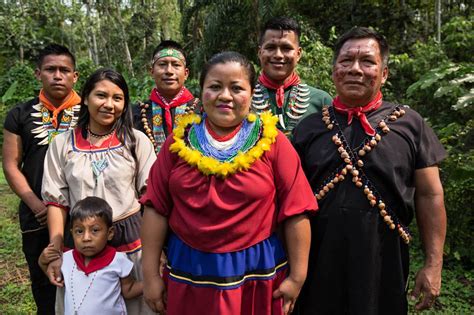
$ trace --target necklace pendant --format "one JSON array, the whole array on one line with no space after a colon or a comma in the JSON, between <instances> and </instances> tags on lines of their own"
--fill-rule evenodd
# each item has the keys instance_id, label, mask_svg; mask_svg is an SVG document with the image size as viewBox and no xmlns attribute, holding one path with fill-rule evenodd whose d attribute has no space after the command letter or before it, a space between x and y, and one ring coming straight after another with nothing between
<instances>
[{"instance_id":1,"label":"necklace pendant","mask_svg":"<svg viewBox=\"0 0 474 315\"><path fill-rule=\"evenodd\" d=\"M91 164L92 170L96 178L97 179L108 166L108 160L105 158L97 160L95 160L91 161Z\"/></svg>"},{"instance_id":2,"label":"necklace pendant","mask_svg":"<svg viewBox=\"0 0 474 315\"><path fill-rule=\"evenodd\" d=\"M282 114L278 114L278 116L279 122L282 128L285 129L286 129L285 123L284 122L284 118Z\"/></svg>"}]
</instances>

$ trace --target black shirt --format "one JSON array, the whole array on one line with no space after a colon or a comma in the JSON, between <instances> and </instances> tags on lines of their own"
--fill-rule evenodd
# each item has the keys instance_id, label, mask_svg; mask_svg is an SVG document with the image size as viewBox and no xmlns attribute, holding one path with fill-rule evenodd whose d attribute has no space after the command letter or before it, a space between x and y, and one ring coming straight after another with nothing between
<instances>
[{"instance_id":1,"label":"black shirt","mask_svg":"<svg viewBox=\"0 0 474 315\"><path fill-rule=\"evenodd\" d=\"M20 136L22 145L21 171L26 178L29 185L38 198L41 199L41 188L43 173L43 167L45 155L49 144L57 134L65 131L76 124L77 117L80 106L76 105L72 109L62 111L58 116L59 128L54 128L50 122L51 112L41 105L38 97L18 105L11 109L7 115L4 125L5 130ZM23 232L39 229L45 227L40 225L36 219L34 214L22 200L19 207L20 225Z\"/></svg>"}]
</instances>

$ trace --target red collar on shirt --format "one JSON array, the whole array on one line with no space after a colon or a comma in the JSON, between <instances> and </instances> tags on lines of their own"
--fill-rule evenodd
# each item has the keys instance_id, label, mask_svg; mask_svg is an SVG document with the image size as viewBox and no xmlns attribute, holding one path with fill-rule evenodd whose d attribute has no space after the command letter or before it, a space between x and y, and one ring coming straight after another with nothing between
<instances>
[{"instance_id":1,"label":"red collar on shirt","mask_svg":"<svg viewBox=\"0 0 474 315\"><path fill-rule=\"evenodd\" d=\"M85 266L85 256L78 251L77 249L73 249L73 253L72 253L74 260L76 263L78 268L83 271L87 275L101 269L107 266L112 262L114 258L116 253L116 249L110 246L106 246L100 253L93 257L87 266Z\"/></svg>"}]
</instances>

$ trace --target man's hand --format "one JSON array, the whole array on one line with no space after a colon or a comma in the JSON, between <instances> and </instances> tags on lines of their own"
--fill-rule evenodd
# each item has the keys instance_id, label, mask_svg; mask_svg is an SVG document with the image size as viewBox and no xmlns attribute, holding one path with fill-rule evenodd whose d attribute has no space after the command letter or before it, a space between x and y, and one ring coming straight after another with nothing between
<instances>
[{"instance_id":1,"label":"man's hand","mask_svg":"<svg viewBox=\"0 0 474 315\"><path fill-rule=\"evenodd\" d=\"M417 310L424 310L428 309L432 307L436 299L440 295L441 281L441 267L434 267L426 266L419 270L415 278L415 286L411 294L412 299L417 299L419 302L415 306Z\"/></svg>"},{"instance_id":2,"label":"man's hand","mask_svg":"<svg viewBox=\"0 0 474 315\"><path fill-rule=\"evenodd\" d=\"M166 302L167 298L166 294L165 285L163 279L159 276L154 276L153 278L149 279L143 281L143 295L146 302L151 309L155 312L162 314L166 314Z\"/></svg>"},{"instance_id":3,"label":"man's hand","mask_svg":"<svg viewBox=\"0 0 474 315\"><path fill-rule=\"evenodd\" d=\"M273 298L277 299L283 297L283 311L285 315L292 313L295 305L296 300L301 290L303 283L298 282L294 280L290 277L287 277L281 284L278 289L273 292Z\"/></svg>"},{"instance_id":4,"label":"man's hand","mask_svg":"<svg viewBox=\"0 0 474 315\"><path fill-rule=\"evenodd\" d=\"M63 287L64 285L64 281L63 281L61 272L62 258L59 258L49 263L46 272L49 280L52 284L57 286L59 287Z\"/></svg>"},{"instance_id":5,"label":"man's hand","mask_svg":"<svg viewBox=\"0 0 474 315\"><path fill-rule=\"evenodd\" d=\"M35 215L36 220L42 225L48 224L47 223L47 207L42 201L38 199L35 203L34 205L30 206L31 211L32 210Z\"/></svg>"}]
</instances>

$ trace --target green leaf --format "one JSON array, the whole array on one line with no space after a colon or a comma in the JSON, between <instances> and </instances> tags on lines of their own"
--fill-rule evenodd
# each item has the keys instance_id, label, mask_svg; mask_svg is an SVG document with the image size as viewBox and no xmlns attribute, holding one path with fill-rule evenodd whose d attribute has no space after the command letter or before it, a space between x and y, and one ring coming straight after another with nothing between
<instances>
[{"instance_id":1,"label":"green leaf","mask_svg":"<svg viewBox=\"0 0 474 315\"><path fill-rule=\"evenodd\" d=\"M18 81L14 81L16 82L13 82L2 97L2 103L6 103L8 100L12 99L13 96L15 92L18 85Z\"/></svg>"},{"instance_id":2,"label":"green leaf","mask_svg":"<svg viewBox=\"0 0 474 315\"><path fill-rule=\"evenodd\" d=\"M453 84L460 85L462 83L470 83L474 82L474 73L468 73L466 76L459 78L451 80L450 83Z\"/></svg>"},{"instance_id":3,"label":"green leaf","mask_svg":"<svg viewBox=\"0 0 474 315\"><path fill-rule=\"evenodd\" d=\"M460 97L455 105L453 105L453 109L458 110L464 108L466 108L474 103L474 89L471 89L469 93Z\"/></svg>"},{"instance_id":4,"label":"green leaf","mask_svg":"<svg viewBox=\"0 0 474 315\"><path fill-rule=\"evenodd\" d=\"M460 259L461 261L461 257L458 251L455 251L454 254L455 259L459 261Z\"/></svg>"},{"instance_id":5,"label":"green leaf","mask_svg":"<svg viewBox=\"0 0 474 315\"><path fill-rule=\"evenodd\" d=\"M434 97L437 98L447 95L448 95L452 94L456 87L454 86L449 85L447 86L443 86L438 89L434 94Z\"/></svg>"}]
</instances>

